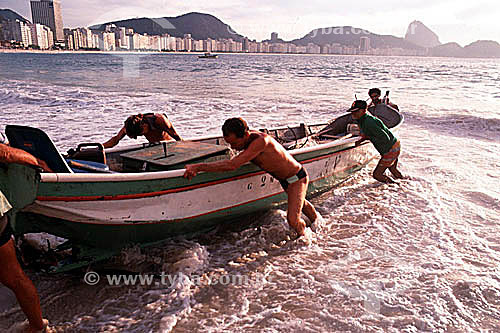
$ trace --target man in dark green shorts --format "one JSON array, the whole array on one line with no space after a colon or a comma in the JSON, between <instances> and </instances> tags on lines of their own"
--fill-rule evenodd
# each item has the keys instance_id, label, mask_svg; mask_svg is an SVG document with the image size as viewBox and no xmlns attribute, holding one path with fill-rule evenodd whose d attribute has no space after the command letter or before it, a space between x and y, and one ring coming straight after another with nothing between
<instances>
[{"instance_id":1,"label":"man in dark green shorts","mask_svg":"<svg viewBox=\"0 0 500 333\"><path fill-rule=\"evenodd\" d=\"M356 146L361 144L364 140L370 140L382 157L379 162L373 173L373 177L377 180L384 183L395 183L394 180L384 174L387 168L396 179L404 179L403 175L397 170L398 158L400 154L400 143L390 130L385 125L381 120L367 113L367 103L363 100L356 100L348 111L351 112L353 119L357 120L361 131L361 139L356 142Z\"/></svg>"}]
</instances>

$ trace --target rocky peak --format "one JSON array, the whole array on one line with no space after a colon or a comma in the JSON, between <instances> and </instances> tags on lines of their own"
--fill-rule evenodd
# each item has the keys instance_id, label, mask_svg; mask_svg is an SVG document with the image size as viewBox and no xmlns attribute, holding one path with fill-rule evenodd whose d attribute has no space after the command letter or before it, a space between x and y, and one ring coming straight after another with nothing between
<instances>
[{"instance_id":1,"label":"rocky peak","mask_svg":"<svg viewBox=\"0 0 500 333\"><path fill-rule=\"evenodd\" d=\"M436 34L421 22L419 21L413 21L408 27L405 37L405 41L406 40L415 44L422 47L431 48L436 46L441 45L439 38Z\"/></svg>"}]
</instances>

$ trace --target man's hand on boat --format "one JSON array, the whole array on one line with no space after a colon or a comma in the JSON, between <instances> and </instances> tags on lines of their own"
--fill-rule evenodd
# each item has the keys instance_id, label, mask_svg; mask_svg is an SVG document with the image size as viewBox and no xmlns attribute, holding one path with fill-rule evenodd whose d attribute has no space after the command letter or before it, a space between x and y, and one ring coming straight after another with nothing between
<instances>
[{"instance_id":1,"label":"man's hand on boat","mask_svg":"<svg viewBox=\"0 0 500 333\"><path fill-rule=\"evenodd\" d=\"M50 168L45 161L38 158L36 158L37 160L38 165L37 166L41 168L43 171L48 172L53 172Z\"/></svg>"},{"instance_id":2,"label":"man's hand on boat","mask_svg":"<svg viewBox=\"0 0 500 333\"><path fill-rule=\"evenodd\" d=\"M361 138L361 139L356 141L355 144L355 146L359 146L360 145L365 141L368 139L366 138Z\"/></svg>"},{"instance_id":3,"label":"man's hand on boat","mask_svg":"<svg viewBox=\"0 0 500 333\"><path fill-rule=\"evenodd\" d=\"M185 168L186 170L183 176L183 177L189 179L187 180L191 180L194 176L196 176L199 171L197 167L199 165L195 164L189 164L191 165L186 165Z\"/></svg>"}]
</instances>

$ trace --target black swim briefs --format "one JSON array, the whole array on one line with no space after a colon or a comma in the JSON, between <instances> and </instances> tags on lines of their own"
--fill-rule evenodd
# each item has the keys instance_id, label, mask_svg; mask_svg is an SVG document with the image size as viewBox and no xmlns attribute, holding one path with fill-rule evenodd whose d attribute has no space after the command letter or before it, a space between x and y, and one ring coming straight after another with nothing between
<instances>
[{"instance_id":1,"label":"black swim briefs","mask_svg":"<svg viewBox=\"0 0 500 333\"><path fill-rule=\"evenodd\" d=\"M279 180L280 183L283 189L286 191L289 185L297 181L306 177L307 177L307 173L305 169L302 167L297 174L291 177L284 180Z\"/></svg>"}]
</instances>

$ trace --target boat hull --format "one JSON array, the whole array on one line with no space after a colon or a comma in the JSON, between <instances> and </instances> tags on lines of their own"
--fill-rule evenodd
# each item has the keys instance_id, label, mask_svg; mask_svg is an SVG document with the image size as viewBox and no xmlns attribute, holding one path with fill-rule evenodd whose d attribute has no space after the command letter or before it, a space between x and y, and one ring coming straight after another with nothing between
<instances>
[{"instance_id":1,"label":"boat hull","mask_svg":"<svg viewBox=\"0 0 500 333\"><path fill-rule=\"evenodd\" d=\"M171 237L201 233L228 221L241 221L243 217L284 204L287 200L287 196L278 181L252 163L248 163L234 171L221 173L202 173L190 180L183 178L184 169L181 163L171 170L150 172L89 174L79 174L67 172L39 174L35 169L15 164L0 166L0 189L6 195L14 208L9 212L11 223L16 234L35 232L45 232L68 239L77 246L104 249L118 249L133 244L151 244ZM303 165L309 175L308 198L340 184L378 155L372 144L366 142L358 146L354 144L359 138L347 133L347 126L353 122L351 114L344 114L327 125L298 126L303 135L297 134L289 127L282 129L265 129L271 135L282 139L291 131L292 142L298 147L300 139L310 140L310 132L318 133L315 137L320 140L309 147L288 150L295 159ZM403 117L399 112L386 105L379 105L371 111L393 130L402 123ZM128 147L107 153L109 164L119 161L115 156L129 156L128 151L148 152L146 147ZM215 145L223 144L221 137L197 138L193 142ZM321 141L320 134L329 138L341 137L336 140Z\"/></svg>"},{"instance_id":2,"label":"boat hull","mask_svg":"<svg viewBox=\"0 0 500 333\"><path fill-rule=\"evenodd\" d=\"M235 221L245 216L269 209L286 203L287 197L278 181L252 164L248 164L233 173L208 173L195 177L191 182L181 177L146 181L96 182L43 182L35 178L30 181L37 190L33 202L19 210L16 217L15 230L19 234L44 231L71 240L76 243L99 248L120 248L131 244L157 242L167 238L206 231L226 221ZM339 147L299 154L294 157L305 166L310 178L308 197L327 190L340 183L367 164L376 154L372 146L367 144L355 147L352 142Z\"/></svg>"}]
</instances>

